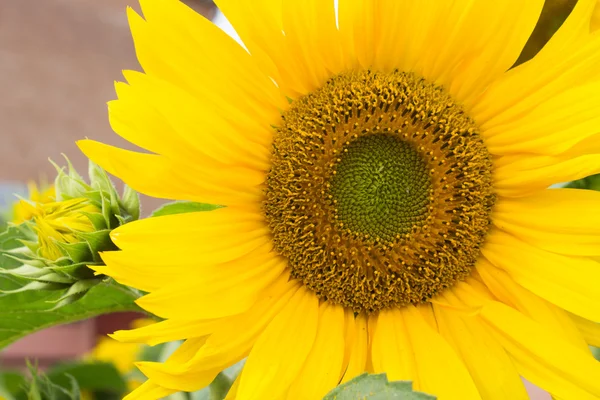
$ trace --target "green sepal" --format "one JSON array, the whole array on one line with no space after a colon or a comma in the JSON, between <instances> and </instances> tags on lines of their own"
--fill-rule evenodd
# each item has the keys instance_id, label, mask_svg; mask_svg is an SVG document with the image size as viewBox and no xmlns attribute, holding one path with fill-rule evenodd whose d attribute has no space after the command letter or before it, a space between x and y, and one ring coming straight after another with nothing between
<instances>
[{"instance_id":1,"label":"green sepal","mask_svg":"<svg viewBox=\"0 0 600 400\"><path fill-rule=\"evenodd\" d=\"M45 274L34 278L30 278L25 276L17 276L21 278L39 282L48 283L62 284L69 285L75 281L73 279L62 274L56 273L48 270Z\"/></svg>"},{"instance_id":2,"label":"green sepal","mask_svg":"<svg viewBox=\"0 0 600 400\"><path fill-rule=\"evenodd\" d=\"M0 274L10 275L15 276L26 278L36 278L42 276L48 272L44 269L32 265L24 264L19 267L10 269L0 268Z\"/></svg>"},{"instance_id":3,"label":"green sepal","mask_svg":"<svg viewBox=\"0 0 600 400\"><path fill-rule=\"evenodd\" d=\"M56 242L56 244L69 259L72 263L80 263L92 259L92 252L89 245L85 242L70 243L66 243Z\"/></svg>"},{"instance_id":4,"label":"green sepal","mask_svg":"<svg viewBox=\"0 0 600 400\"><path fill-rule=\"evenodd\" d=\"M141 208L139 195L137 192L127 185L125 184L123 194L121 198L121 205L132 221L140 218L140 214Z\"/></svg>"},{"instance_id":5,"label":"green sepal","mask_svg":"<svg viewBox=\"0 0 600 400\"><path fill-rule=\"evenodd\" d=\"M37 268L43 268L46 264L40 259L32 258L28 258L25 253L16 253L16 255L11 251L5 251L7 252L2 252L4 257L15 261L20 264L26 264L32 267Z\"/></svg>"},{"instance_id":6,"label":"green sepal","mask_svg":"<svg viewBox=\"0 0 600 400\"><path fill-rule=\"evenodd\" d=\"M37 253L38 247L39 249L39 245L36 240L36 242L35 242L27 240L21 240L21 244L29 250L30 252Z\"/></svg>"},{"instance_id":7,"label":"green sepal","mask_svg":"<svg viewBox=\"0 0 600 400\"><path fill-rule=\"evenodd\" d=\"M93 287L102 282L103 278L95 278L97 279L80 280L71 285L68 289L62 296L55 300L49 301L49 303L54 303L57 305L48 311L51 311L64 306L72 303L78 300L82 297Z\"/></svg>"},{"instance_id":8,"label":"green sepal","mask_svg":"<svg viewBox=\"0 0 600 400\"><path fill-rule=\"evenodd\" d=\"M90 185L92 189L100 191L109 193L114 191L114 187L108 176L104 170L98 165L91 161L89 161L88 168L88 173L90 181Z\"/></svg>"},{"instance_id":9,"label":"green sepal","mask_svg":"<svg viewBox=\"0 0 600 400\"><path fill-rule=\"evenodd\" d=\"M76 235L80 238L85 241L89 248L91 252L92 257L91 258L92 262L103 262L98 252L105 251L109 251L118 249L113 243L110 238L110 230L106 229L106 230L97 231L93 232L80 232Z\"/></svg>"},{"instance_id":10,"label":"green sepal","mask_svg":"<svg viewBox=\"0 0 600 400\"><path fill-rule=\"evenodd\" d=\"M64 168L60 167L50 159L50 161L54 166L57 171L57 176L54 182L56 199L63 199L80 197L84 197L85 193L91 190L91 187L84 182L84 180L73 167L68 158L65 157L68 167L68 174L64 172Z\"/></svg>"},{"instance_id":11,"label":"green sepal","mask_svg":"<svg viewBox=\"0 0 600 400\"><path fill-rule=\"evenodd\" d=\"M358 399L371 400L390 400L394 399L403 400L435 400L436 397L425 393L413 391L412 382L408 381L395 381L389 382L385 373L372 375L364 373L343 384L339 385L325 396L322 400L354 400Z\"/></svg>"},{"instance_id":12,"label":"green sepal","mask_svg":"<svg viewBox=\"0 0 600 400\"><path fill-rule=\"evenodd\" d=\"M82 214L83 214L88 217L88 218L92 224L95 230L103 230L108 228L104 215L101 213L94 213L82 212Z\"/></svg>"},{"instance_id":13,"label":"green sepal","mask_svg":"<svg viewBox=\"0 0 600 400\"><path fill-rule=\"evenodd\" d=\"M16 289L10 290L1 290L0 288L0 293L4 295L14 294L28 291L49 290L49 291L56 290L63 290L69 287L69 285L62 284L58 283L50 283L35 281L29 283Z\"/></svg>"},{"instance_id":14,"label":"green sepal","mask_svg":"<svg viewBox=\"0 0 600 400\"><path fill-rule=\"evenodd\" d=\"M59 266L54 265L46 267L46 269L69 276L75 281L82 279L88 279L94 277L94 271L87 267L94 264L93 263L85 262L75 264L70 264Z\"/></svg>"}]
</instances>

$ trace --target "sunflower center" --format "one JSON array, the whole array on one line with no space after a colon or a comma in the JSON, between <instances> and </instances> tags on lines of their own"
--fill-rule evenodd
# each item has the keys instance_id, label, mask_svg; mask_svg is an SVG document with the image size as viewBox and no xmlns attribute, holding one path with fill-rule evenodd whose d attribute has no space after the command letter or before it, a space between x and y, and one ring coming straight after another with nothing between
<instances>
[{"instance_id":1,"label":"sunflower center","mask_svg":"<svg viewBox=\"0 0 600 400\"><path fill-rule=\"evenodd\" d=\"M411 143L389 134L375 134L361 137L346 146L332 178L330 191L336 208L339 221L352 231L371 237L391 242L398 236L411 232L414 226L424 224L427 213L431 187L429 172L425 161Z\"/></svg>"},{"instance_id":2,"label":"sunflower center","mask_svg":"<svg viewBox=\"0 0 600 400\"><path fill-rule=\"evenodd\" d=\"M319 297L359 312L373 312L386 308L426 302L438 293L471 273L490 224L490 212L495 200L492 186L491 159L474 123L443 89L413 74L400 72L384 73L364 71L340 74L332 78L321 88L295 101L283 115L281 123L275 132L270 170L267 177L263 210L272 233L275 250L288 260L292 277L301 281Z\"/></svg>"}]
</instances>

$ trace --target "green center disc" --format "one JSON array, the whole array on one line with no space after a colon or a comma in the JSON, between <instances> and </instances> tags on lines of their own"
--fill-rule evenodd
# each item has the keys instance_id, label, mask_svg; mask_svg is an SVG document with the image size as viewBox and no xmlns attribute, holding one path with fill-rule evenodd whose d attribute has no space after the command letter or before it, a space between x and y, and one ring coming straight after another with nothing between
<instances>
[{"instance_id":1,"label":"green center disc","mask_svg":"<svg viewBox=\"0 0 600 400\"><path fill-rule=\"evenodd\" d=\"M375 134L361 137L349 144L344 150L331 183L330 190L334 200L338 218L344 227L355 233L391 242L399 235L410 233L415 226L420 226L426 219L431 188L430 176L425 162L413 145L396 136L384 134Z\"/></svg>"}]
</instances>

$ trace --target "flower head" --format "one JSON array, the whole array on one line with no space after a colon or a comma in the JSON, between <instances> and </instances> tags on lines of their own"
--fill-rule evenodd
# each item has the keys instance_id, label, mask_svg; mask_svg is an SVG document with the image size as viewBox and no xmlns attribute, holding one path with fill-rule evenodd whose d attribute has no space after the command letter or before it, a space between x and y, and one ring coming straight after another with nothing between
<instances>
[{"instance_id":1,"label":"flower head","mask_svg":"<svg viewBox=\"0 0 600 400\"><path fill-rule=\"evenodd\" d=\"M32 227L38 237L39 253L44 258L54 261L65 255L61 245L75 244L84 240L81 234L92 232L96 230L90 218L90 214L94 214L101 215L101 210L85 198L76 198L60 202L42 203L30 204L22 200L21 207L29 213L33 219Z\"/></svg>"},{"instance_id":2,"label":"flower head","mask_svg":"<svg viewBox=\"0 0 600 400\"><path fill-rule=\"evenodd\" d=\"M22 266L15 268L0 269L0 273L21 278L30 283L11 291L4 291L4 293L12 293L30 290L60 290L66 292L57 300L57 307L68 304L82 297L92 287L101 281L104 277L96 277L89 266L98 265L102 263L98 252L115 248L109 236L111 230L122 224L139 217L139 201L136 193L128 189L120 199L115 189L104 172L94 164L90 164L90 184L86 183L70 164L67 172L57 167L58 173L54 187L55 201L36 201L34 196L27 200L23 199L19 202L18 209L28 218L21 224L16 226L26 239L22 241L23 247L8 251L10 257L19 261Z\"/></svg>"},{"instance_id":3,"label":"flower head","mask_svg":"<svg viewBox=\"0 0 600 400\"><path fill-rule=\"evenodd\" d=\"M589 31L596 0L581 0L557 33L533 60L512 68L542 11L543 0L472 1L334 0L217 1L243 40L245 49L179 2L141 1L145 20L130 10L130 20L138 56L145 73L125 72L128 83L117 83L118 100L110 103L110 121L118 134L152 153L128 151L88 140L78 143L88 156L139 191L157 197L226 205L214 211L151 218L120 227L111 234L120 251L102 253L106 265L96 269L123 283L148 292L137 304L166 320L151 326L115 334L118 339L152 344L186 338L186 343L165 363L140 363L149 380L129 398L158 398L178 390L194 391L210 383L220 370L248 357L232 394L238 399L292 398L319 399L336 385L364 372L386 372L390 380L412 380L416 389L447 399L527 399L520 375L564 400L600 397L600 366L587 347L600 342L600 267L592 257L600 256L599 192L547 187L600 172L600 69L600 35Z\"/></svg>"}]
</instances>

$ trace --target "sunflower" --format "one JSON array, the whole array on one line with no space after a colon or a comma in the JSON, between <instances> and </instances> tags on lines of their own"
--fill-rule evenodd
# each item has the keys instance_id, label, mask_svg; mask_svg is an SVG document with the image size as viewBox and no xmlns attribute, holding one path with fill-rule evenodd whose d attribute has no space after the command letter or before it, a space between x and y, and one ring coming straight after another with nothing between
<instances>
[{"instance_id":1,"label":"sunflower","mask_svg":"<svg viewBox=\"0 0 600 400\"><path fill-rule=\"evenodd\" d=\"M563 400L600 398L600 363L594 360L587 345L600 345L600 212L600 192L548 188L551 184L577 179L600 171L600 34L591 34L591 16L597 0L580 0L562 27L532 61L511 69L540 16L543 0L472 1L344 0L270 0L217 2L242 39L243 48L215 26L177 1L142 1L143 18L128 10L137 54L145 73L125 72L127 83L116 83L118 99L109 103L110 122L116 133L147 151L130 151L87 140L78 143L85 154L138 191L155 197L226 205L214 211L151 218L120 227L111 234L120 251L103 253L106 266L95 268L122 283L148 292L137 304L165 320L149 327L114 334L118 340L152 344L186 338L185 343L164 363L139 363L149 380L127 399L154 399L180 390L192 392L210 383L219 371L247 357L245 365L228 397L240 399L318 399L338 384L364 372L386 372L390 380L412 380L415 388L443 399L527 399L521 376Z\"/></svg>"}]
</instances>

